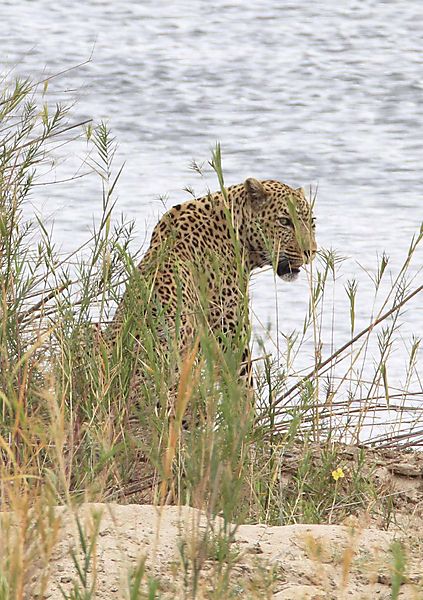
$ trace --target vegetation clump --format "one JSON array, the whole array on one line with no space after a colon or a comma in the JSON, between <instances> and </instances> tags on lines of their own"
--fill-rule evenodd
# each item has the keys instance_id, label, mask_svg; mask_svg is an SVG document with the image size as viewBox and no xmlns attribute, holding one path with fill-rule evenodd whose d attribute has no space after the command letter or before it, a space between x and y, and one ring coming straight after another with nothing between
<instances>
[{"instance_id":1,"label":"vegetation clump","mask_svg":"<svg viewBox=\"0 0 423 600\"><path fill-rule=\"evenodd\" d=\"M408 498L396 493L379 469L406 463L421 478L420 459L388 458L392 448L419 446L423 437L421 417L422 383L416 370L420 341L416 336L410 341L403 389L390 389L388 360L397 343L405 306L423 290L409 274L414 255L423 237L422 227L411 241L408 254L383 299L378 298L388 274L388 258L383 254L373 274L375 306L363 331L355 331L358 310L357 281L347 282L346 297L350 311L350 339L340 348L323 355L326 316L342 260L334 250L320 250L319 261L308 269L310 300L302 331L285 336L286 345L274 360L265 339L256 343L261 355L255 357L255 407L239 380L236 350L223 352L204 328L196 340L201 354L191 353L182 361L158 310L137 319L137 302L151 308L150 291L136 271L139 253L133 253L134 224L114 217L115 193L122 167L114 174L115 142L105 124L74 123L68 106L51 106L47 99L50 78L40 82L3 80L0 104L0 507L6 513L0 529L0 599L24 598L32 574L40 561L46 566L52 558L61 523L54 506L65 505L75 510L82 502L143 502L187 504L204 511L209 520L204 538L195 545L180 541L180 564L185 565L186 597L199 597L201 568L210 560L218 565L220 598L238 597L230 579L240 550L232 544L239 523L282 525L305 523L341 523L345 518L363 514L386 530L395 522L396 506ZM91 173L99 178L102 215L87 242L64 257L56 248L47 222L40 217L28 218L26 206L42 169L54 156L56 147L68 142L70 133L86 140ZM95 598L95 580L90 575L100 520L95 520L88 529L78 522L79 544L83 555L71 554L78 577L62 592L65 598ZM159 598L159 582L147 574L144 560L128 577L130 598ZM127 280L134 284L133 310L126 311L118 336L111 343L108 326ZM393 544L392 599L406 579L403 547ZM145 378L137 403L128 402L132 373L141 360ZM307 373L296 372L296 357L313 344L313 361ZM179 369L174 415L166 415L170 378ZM219 147L211 159L221 190L225 190ZM166 358L158 360L159 336L168 335ZM255 584L262 598L264 581L274 584L274 575L268 572ZM42 594L49 586L49 571L45 568L38 583ZM380 413L390 426L371 434ZM362 376L372 352L374 367L370 378ZM183 425L187 408L195 416L187 430ZM211 524L217 515L222 518L222 529L216 532ZM368 453L363 446L377 445L378 449Z\"/></svg>"}]
</instances>

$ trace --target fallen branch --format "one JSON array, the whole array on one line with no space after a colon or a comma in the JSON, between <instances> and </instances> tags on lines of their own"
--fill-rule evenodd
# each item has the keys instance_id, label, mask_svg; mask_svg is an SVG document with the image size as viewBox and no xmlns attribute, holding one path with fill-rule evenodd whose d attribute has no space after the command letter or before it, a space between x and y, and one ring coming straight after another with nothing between
<instances>
[{"instance_id":1,"label":"fallen branch","mask_svg":"<svg viewBox=\"0 0 423 600\"><path fill-rule=\"evenodd\" d=\"M266 412L267 412L280 404L294 392L298 389L302 387L304 383L317 376L320 371L329 364L361 338L375 327L394 313L399 310L410 300L423 290L423 285L421 285L412 292L403 298L399 303L395 305L389 310L379 317L368 326L357 334L351 339L337 350L328 358L315 367L298 382L286 391L283 395L271 402Z\"/></svg>"}]
</instances>

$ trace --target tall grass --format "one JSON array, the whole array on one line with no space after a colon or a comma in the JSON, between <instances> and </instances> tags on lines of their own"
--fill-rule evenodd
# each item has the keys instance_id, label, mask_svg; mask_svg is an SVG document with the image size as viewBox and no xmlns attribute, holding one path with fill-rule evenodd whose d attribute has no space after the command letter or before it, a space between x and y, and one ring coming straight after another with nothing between
<instances>
[{"instance_id":1,"label":"tall grass","mask_svg":"<svg viewBox=\"0 0 423 600\"><path fill-rule=\"evenodd\" d=\"M81 501L96 500L183 502L224 517L223 539L230 544L234 533L231 523L258 521L279 524L340 520L352 510L373 505L376 491L364 467L364 454L359 455L347 477L335 486L333 474L343 456L335 440L362 441L361 432L380 410L386 415L412 415L393 435L382 434L376 441L382 445L419 445L423 431L418 403L423 397L422 386L408 389L413 384L420 339L411 340L404 389L390 390L386 360L395 343L402 309L423 288L408 280L408 269L423 235L422 229L415 235L400 270L366 328L356 332L357 284L351 280L345 288L349 304L351 339L327 358L321 354L328 287L335 279L340 260L334 252L321 250L319 260L309 268L310 301L302 332L288 337L277 365L262 342L262 357L255 361L256 409L238 376L243 340L218 342L204 326L199 328L194 351L181 358L176 343L183 313L181 305L172 328L166 320L162 308L153 302L151 281L136 269L140 257L132 252L134 225L114 218L115 194L122 168L114 169L115 142L105 124L74 123L66 106L51 107L45 99L46 82L4 81L0 106L0 500L3 511L13 510L19 525L2 526L3 551L0 562L0 598L23 597L27 576L35 560L49 561L58 533L58 521L52 507L58 504L76 505ZM27 219L26 206L37 170L51 157L51 142L59 140L71 129L87 140L90 169L98 175L102 215L86 244L64 257L57 252L46 223L41 218ZM313 339L314 359L307 374L296 373L296 359L309 339ZM363 381L362 375L372 339L377 337L378 355L370 380ZM84 593L75 591L64 597L94 597L85 562L78 570ZM219 147L210 161L222 192L226 193ZM384 255L374 275L375 294L388 272ZM110 322L128 280L124 309L119 313L118 328ZM287 463L294 453L296 464L288 486L283 478ZM138 368L144 373L134 392L133 372ZM144 574L142 564L134 577L138 586ZM169 412L169 389L173 390L174 404ZM85 542L87 557L92 555L91 542ZM43 590L48 584L47 576L40 584ZM207 304L206 290L200 304Z\"/></svg>"}]
</instances>

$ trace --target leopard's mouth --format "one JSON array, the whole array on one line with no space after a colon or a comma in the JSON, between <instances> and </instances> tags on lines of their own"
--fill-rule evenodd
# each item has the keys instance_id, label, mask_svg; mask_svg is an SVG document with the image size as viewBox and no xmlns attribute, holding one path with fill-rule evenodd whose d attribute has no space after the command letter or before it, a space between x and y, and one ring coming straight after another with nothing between
<instances>
[{"instance_id":1,"label":"leopard's mouth","mask_svg":"<svg viewBox=\"0 0 423 600\"><path fill-rule=\"evenodd\" d=\"M278 263L277 268L277 272L278 276L282 278L283 280L288 282L293 281L297 278L300 271L299 267L293 267L287 258L283 256Z\"/></svg>"}]
</instances>

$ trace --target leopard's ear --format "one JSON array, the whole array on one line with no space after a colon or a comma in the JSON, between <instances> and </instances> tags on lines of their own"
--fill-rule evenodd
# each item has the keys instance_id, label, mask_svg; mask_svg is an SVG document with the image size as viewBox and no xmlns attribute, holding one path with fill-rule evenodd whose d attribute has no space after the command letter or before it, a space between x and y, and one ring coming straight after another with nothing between
<instances>
[{"instance_id":1,"label":"leopard's ear","mask_svg":"<svg viewBox=\"0 0 423 600\"><path fill-rule=\"evenodd\" d=\"M299 192L301 195L302 196L305 198L305 192L303 187L300 187L295 190L295 191Z\"/></svg>"},{"instance_id":2,"label":"leopard's ear","mask_svg":"<svg viewBox=\"0 0 423 600\"><path fill-rule=\"evenodd\" d=\"M261 182L253 178L248 178L244 183L244 185L247 195L250 204L253 209L258 210L263 207L266 202L267 198L267 194L263 185Z\"/></svg>"}]
</instances>

